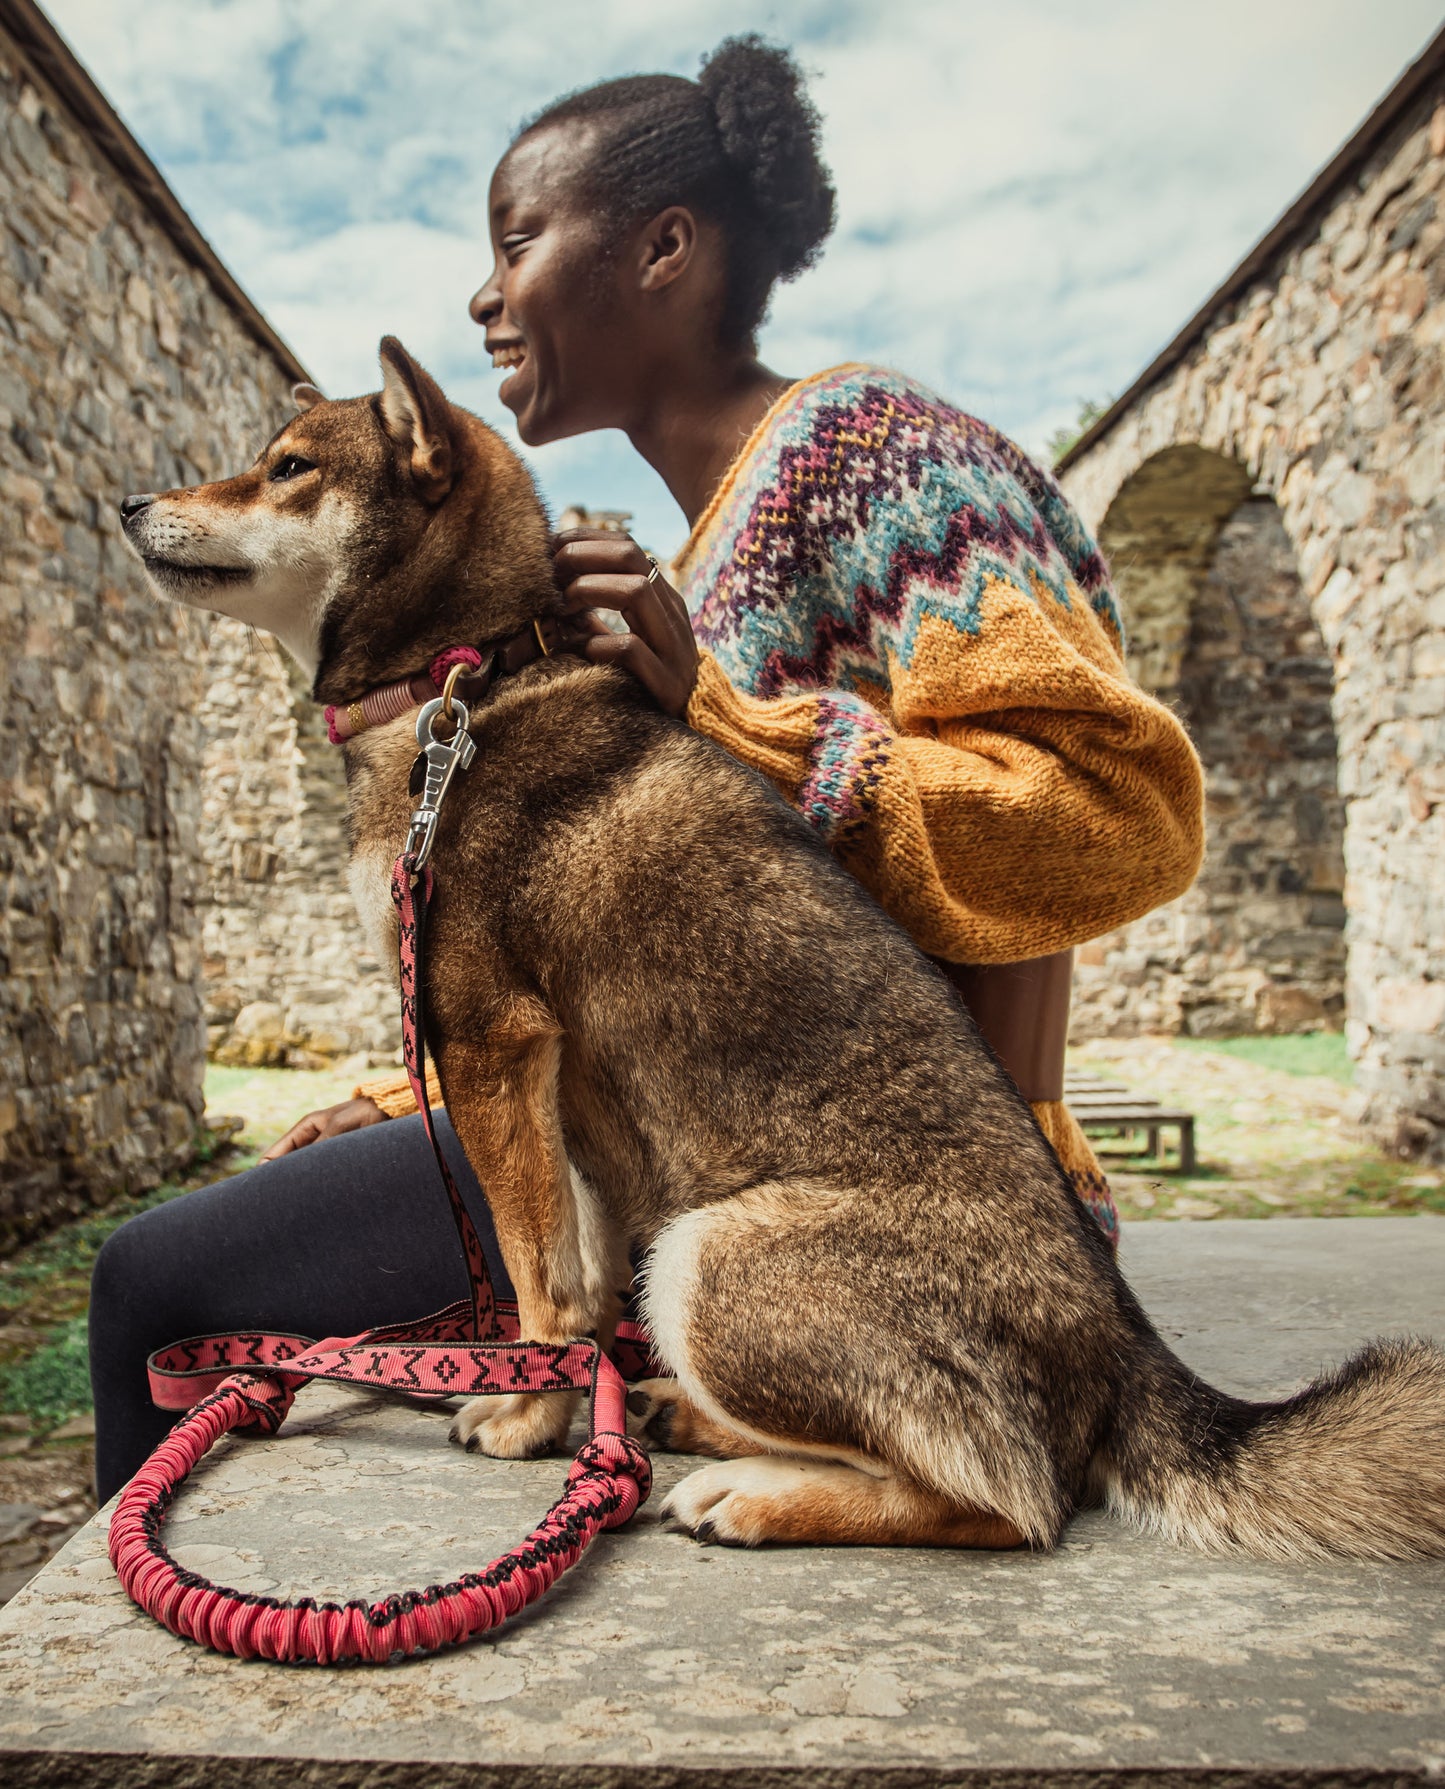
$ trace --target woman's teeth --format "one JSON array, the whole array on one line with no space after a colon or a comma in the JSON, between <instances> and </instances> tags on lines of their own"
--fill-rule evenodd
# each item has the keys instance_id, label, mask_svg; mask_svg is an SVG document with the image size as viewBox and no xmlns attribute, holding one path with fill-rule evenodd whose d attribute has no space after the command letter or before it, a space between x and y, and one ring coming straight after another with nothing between
<instances>
[{"instance_id":1,"label":"woman's teeth","mask_svg":"<svg viewBox=\"0 0 1445 1789\"><path fill-rule=\"evenodd\" d=\"M508 347L494 351L492 355L492 364L495 369L520 367L525 358L525 350L519 347Z\"/></svg>"}]
</instances>

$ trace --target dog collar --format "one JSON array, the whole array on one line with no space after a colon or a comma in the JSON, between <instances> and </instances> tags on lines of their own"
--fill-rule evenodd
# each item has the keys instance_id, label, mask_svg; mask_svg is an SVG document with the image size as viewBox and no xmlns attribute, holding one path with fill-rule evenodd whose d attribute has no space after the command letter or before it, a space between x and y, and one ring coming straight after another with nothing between
<instances>
[{"instance_id":1,"label":"dog collar","mask_svg":"<svg viewBox=\"0 0 1445 1789\"><path fill-rule=\"evenodd\" d=\"M549 617L535 620L516 633L488 647L459 646L448 648L434 658L424 672L372 688L351 703L328 705L323 709L330 743L341 745L368 729L396 719L439 695L453 669L461 671L454 687L464 700L472 704L483 698L498 677L510 675L576 641L559 620Z\"/></svg>"}]
</instances>

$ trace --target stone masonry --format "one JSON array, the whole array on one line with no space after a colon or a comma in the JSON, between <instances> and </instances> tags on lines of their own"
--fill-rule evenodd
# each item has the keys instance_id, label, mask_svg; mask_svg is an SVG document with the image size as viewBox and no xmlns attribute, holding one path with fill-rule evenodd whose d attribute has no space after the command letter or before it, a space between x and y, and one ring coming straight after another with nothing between
<instances>
[{"instance_id":1,"label":"stone masonry","mask_svg":"<svg viewBox=\"0 0 1445 1789\"><path fill-rule=\"evenodd\" d=\"M205 1010L210 1053L225 1063L314 1067L343 1058L364 1057L357 1068L394 1060L401 1044L397 999L392 977L377 963L359 928L346 877L345 782L341 760L294 664L269 637L229 628L215 630L208 669L208 688L201 712L205 733L201 840L209 875L203 918Z\"/></svg>"},{"instance_id":2,"label":"stone masonry","mask_svg":"<svg viewBox=\"0 0 1445 1789\"><path fill-rule=\"evenodd\" d=\"M178 242L42 71L26 34L34 8L0 8L0 623L6 671L0 757L0 1248L88 1202L150 1184L187 1157L202 1109L201 945L207 889L201 790L208 636L224 658L244 650L240 629L156 603L121 545L114 505L124 492L194 481L242 465L279 422L295 368L281 364Z\"/></svg>"},{"instance_id":3,"label":"stone masonry","mask_svg":"<svg viewBox=\"0 0 1445 1789\"><path fill-rule=\"evenodd\" d=\"M1086 1028L1191 1024L1202 1030L1333 1022L1337 1009L1339 919L1347 957L1343 1004L1365 1120L1393 1148L1445 1159L1445 530L1445 33L1441 34L1311 190L1182 335L1060 463L1063 485L1113 558L1143 680L1176 702L1191 722L1210 777L1210 861L1199 888L1179 904L1082 953L1079 1009ZM1343 881L1336 840L1343 808ZM1291 596L1296 576L1310 614Z\"/></svg>"},{"instance_id":4,"label":"stone masonry","mask_svg":"<svg viewBox=\"0 0 1445 1789\"><path fill-rule=\"evenodd\" d=\"M1221 525L1205 508L1191 529L1154 527L1151 514L1162 491L1175 503L1174 479L1188 478L1193 496L1216 489L1188 447L1154 458L1155 480L1140 476L1112 508L1103 541L1129 618L1129 655L1137 680L1184 715L1207 770L1208 853L1200 877L1185 895L1129 927L1079 949L1073 1021L1076 1037L1169 1030L1214 1036L1340 1027L1344 1008L1343 804L1338 793L1335 741L1330 705L1333 668L1305 596L1278 508L1269 496L1246 496ZM1208 562L1192 566L1193 535L1208 531Z\"/></svg>"}]
</instances>

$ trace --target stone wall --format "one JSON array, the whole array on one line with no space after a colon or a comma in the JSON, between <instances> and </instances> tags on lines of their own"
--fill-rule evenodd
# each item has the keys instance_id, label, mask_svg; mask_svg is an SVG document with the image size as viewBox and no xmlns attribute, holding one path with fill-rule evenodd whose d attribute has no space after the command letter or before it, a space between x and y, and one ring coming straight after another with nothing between
<instances>
[{"instance_id":1,"label":"stone wall","mask_svg":"<svg viewBox=\"0 0 1445 1789\"><path fill-rule=\"evenodd\" d=\"M270 636L218 628L201 716L205 731L202 843L209 874L204 904L205 1013L211 1054L224 1063L313 1067L356 1056L358 1069L395 1059L400 1041L396 988L365 944L346 881L345 782L340 752L328 742L320 710L310 701L299 672Z\"/></svg>"},{"instance_id":2,"label":"stone wall","mask_svg":"<svg viewBox=\"0 0 1445 1789\"><path fill-rule=\"evenodd\" d=\"M0 1247L86 1203L153 1182L187 1156L202 1107L201 910L204 900L201 701L208 629L202 618L155 602L121 544L114 505L124 492L196 481L245 462L279 422L289 380L182 253L5 35L0 35L0 638L6 694L0 729Z\"/></svg>"},{"instance_id":3,"label":"stone wall","mask_svg":"<svg viewBox=\"0 0 1445 1789\"><path fill-rule=\"evenodd\" d=\"M1108 536L1111 513L1156 460L1198 448L1237 468L1242 484L1274 499L1333 671L1332 711L1345 820L1346 1014L1364 1120L1398 1150L1445 1157L1445 928L1440 924L1445 868L1445 105L1438 76L1432 87L1400 114L1387 138L1337 187L1258 283L1224 303L1198 336L1064 467L1063 483L1088 523Z\"/></svg>"},{"instance_id":4,"label":"stone wall","mask_svg":"<svg viewBox=\"0 0 1445 1789\"><path fill-rule=\"evenodd\" d=\"M1181 713L1199 750L1206 774L1207 854L1199 879L1184 897L1079 952L1073 1024L1076 1038L1164 1030L1210 1035L1340 1028L1344 1013L1343 803L1338 793L1335 741L1331 714L1332 664L1308 605L1282 519L1269 496L1248 496L1222 521L1215 516L1204 539L1182 520L1207 515L1241 469L1196 449L1183 449L1194 502L1172 526L1144 532L1143 504L1122 497L1112 506L1101 535L1130 624L1129 657L1138 681Z\"/></svg>"}]
</instances>

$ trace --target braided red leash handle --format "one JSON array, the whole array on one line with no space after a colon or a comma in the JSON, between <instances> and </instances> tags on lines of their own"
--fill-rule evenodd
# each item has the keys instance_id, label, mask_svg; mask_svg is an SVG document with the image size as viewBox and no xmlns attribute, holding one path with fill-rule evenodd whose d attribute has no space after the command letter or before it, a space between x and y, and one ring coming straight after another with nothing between
<instances>
[{"instance_id":1,"label":"braided red leash handle","mask_svg":"<svg viewBox=\"0 0 1445 1789\"><path fill-rule=\"evenodd\" d=\"M516 1306L495 1301L481 1245L438 1143L426 1094L420 963L430 871L414 881L404 858L394 870L393 891L400 922L404 1044L407 1068L459 1230L471 1284L471 1298L421 1321L315 1343L308 1337L255 1334L197 1337L158 1352L148 1364L155 1402L188 1411L123 1491L110 1525L109 1554L128 1596L172 1632L222 1652L283 1662L382 1662L474 1638L541 1596L602 1530L623 1525L650 1492L649 1457L625 1432L625 1383L617 1368L592 1340L553 1345L518 1341ZM247 1594L216 1584L180 1566L160 1539L169 1506L190 1471L223 1434L236 1429L274 1435L291 1406L297 1388L312 1378L390 1389L421 1398L581 1389L589 1394L589 1437L569 1469L563 1495L521 1544L480 1571L441 1585L343 1604ZM644 1373L654 1368L643 1331L624 1323L614 1350L627 1368Z\"/></svg>"}]
</instances>

